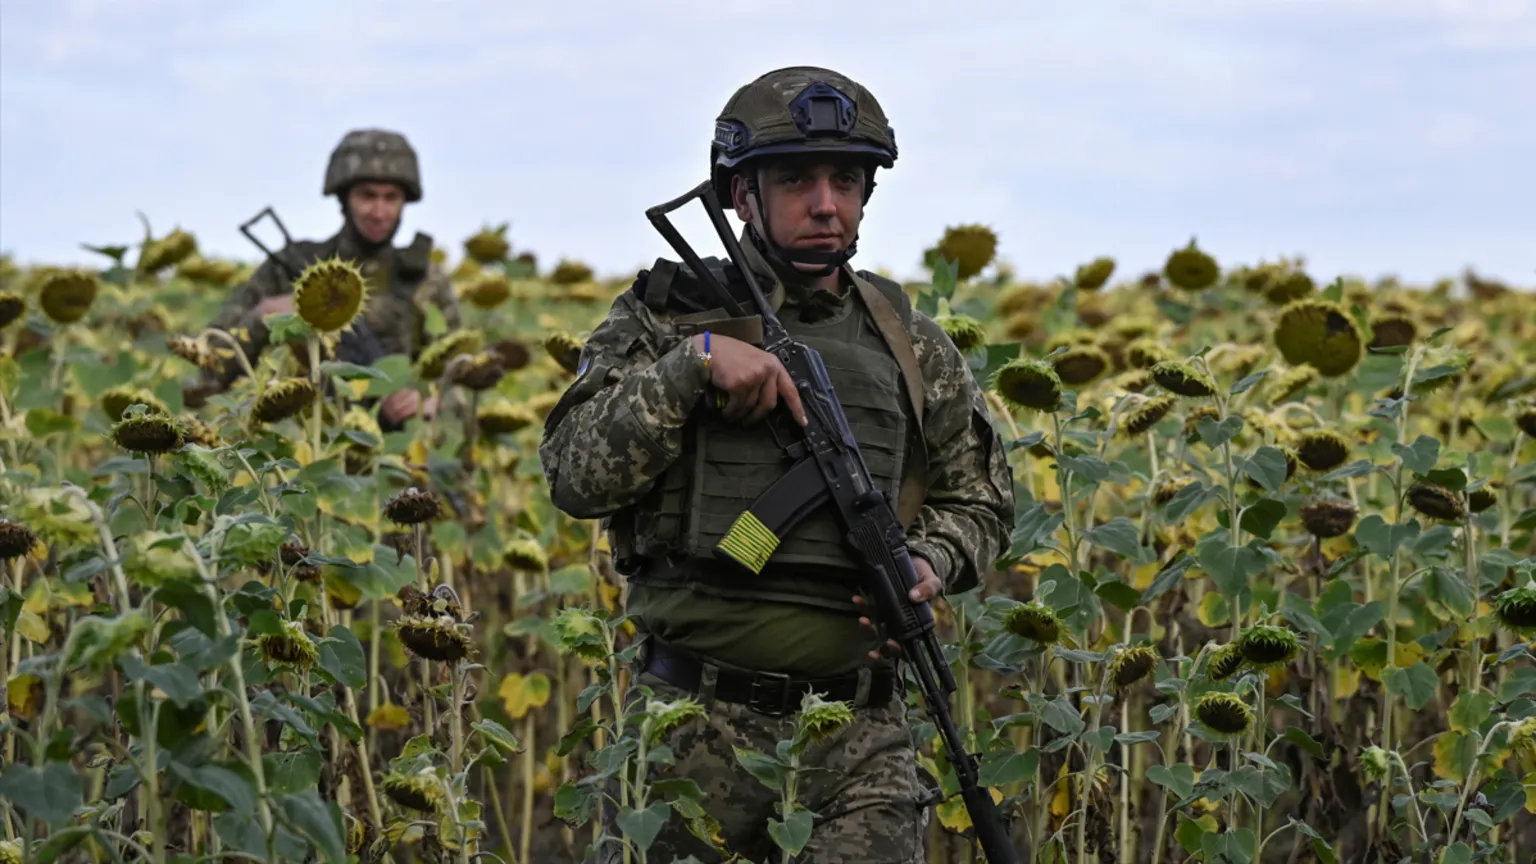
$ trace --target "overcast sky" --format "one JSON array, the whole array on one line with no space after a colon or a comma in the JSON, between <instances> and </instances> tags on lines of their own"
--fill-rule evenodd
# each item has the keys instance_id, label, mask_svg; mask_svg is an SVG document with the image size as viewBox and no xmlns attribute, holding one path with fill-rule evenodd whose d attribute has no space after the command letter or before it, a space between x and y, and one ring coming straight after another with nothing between
<instances>
[{"instance_id":1,"label":"overcast sky","mask_svg":"<svg viewBox=\"0 0 1536 864\"><path fill-rule=\"evenodd\" d=\"M794 64L830 65L870 87L889 113L902 154L894 172L883 172L864 225L857 264L913 276L921 253L950 223L985 222L1001 235L1000 251L1024 277L1051 278L1098 254L1115 255L1127 276L1155 267L1193 235L1225 265L1299 253L1321 281L1343 273L1426 282L1471 266L1488 276L1536 286L1536 0L1176 0L1066 3L881 0L486 2L463 0L113 0L0 0L0 248L23 261L100 261L77 245L137 241L142 209L159 235L177 224L197 234L205 253L252 257L238 224L270 203L299 236L328 236L339 224L335 201L319 195L327 154L349 127L380 126L405 132L421 153L426 200L408 209L400 240L426 230L460 257L462 239L485 223L509 221L515 250L533 249L545 264L572 255L613 276L671 253L643 216L645 207L680 194L704 178L714 117L736 87L768 69Z\"/></svg>"}]
</instances>

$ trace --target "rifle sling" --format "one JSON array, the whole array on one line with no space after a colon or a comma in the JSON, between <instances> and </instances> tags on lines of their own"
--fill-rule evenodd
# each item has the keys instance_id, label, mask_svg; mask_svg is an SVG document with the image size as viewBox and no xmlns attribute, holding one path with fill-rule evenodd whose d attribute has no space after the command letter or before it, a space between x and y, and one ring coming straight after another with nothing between
<instances>
[{"instance_id":1,"label":"rifle sling","mask_svg":"<svg viewBox=\"0 0 1536 864\"><path fill-rule=\"evenodd\" d=\"M925 440L922 429L924 413L924 384L915 351L895 309L881 291L849 269L848 274L857 288L875 323L899 365L913 412L918 441ZM926 497L926 459L920 464L925 448L919 447L906 464L896 505L898 517L904 527L910 527L921 511Z\"/></svg>"}]
</instances>

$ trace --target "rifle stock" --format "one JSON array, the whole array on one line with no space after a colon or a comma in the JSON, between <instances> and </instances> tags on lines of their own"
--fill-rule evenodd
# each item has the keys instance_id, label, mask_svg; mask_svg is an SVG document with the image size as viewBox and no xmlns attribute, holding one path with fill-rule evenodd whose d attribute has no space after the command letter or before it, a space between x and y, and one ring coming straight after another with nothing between
<instances>
[{"instance_id":1,"label":"rifle stock","mask_svg":"<svg viewBox=\"0 0 1536 864\"><path fill-rule=\"evenodd\" d=\"M739 244L714 197L709 180L682 196L646 210L647 217L700 280L713 289L732 316L744 315L741 305L713 275L668 219L666 215L698 197L744 281L764 326L764 350L777 356L790 375L806 409L807 425L791 424L802 433L803 444L790 449L797 459L785 475L803 478L804 502L831 503L845 533L844 542L862 566L864 588L875 604L875 617L912 667L927 710L940 735L959 782L962 799L972 819L975 836L990 864L1016 864L1018 859L989 789L979 785L979 767L950 715L949 698L957 686L935 632L935 622L929 602L913 603L908 595L919 579L907 548L905 531L888 496L876 487L818 352L789 336L746 263ZM820 506L795 506L797 502L784 500L789 491L777 482L740 519L714 551L718 558L758 573L782 535ZM760 510L775 514L773 531L753 513ZM732 542L738 530L751 533L751 542ZM740 553L746 548L757 550L751 557Z\"/></svg>"}]
</instances>

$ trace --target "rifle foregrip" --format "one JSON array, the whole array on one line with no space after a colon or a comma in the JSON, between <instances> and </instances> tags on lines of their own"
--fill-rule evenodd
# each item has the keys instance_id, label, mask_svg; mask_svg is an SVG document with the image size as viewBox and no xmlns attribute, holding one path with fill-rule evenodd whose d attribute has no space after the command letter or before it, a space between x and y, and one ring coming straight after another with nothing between
<instances>
[{"instance_id":1,"label":"rifle foregrip","mask_svg":"<svg viewBox=\"0 0 1536 864\"><path fill-rule=\"evenodd\" d=\"M962 799L972 819L975 836L982 849L988 864L1016 864L1019 860L1017 853L998 813L989 788L976 785L961 790Z\"/></svg>"}]
</instances>

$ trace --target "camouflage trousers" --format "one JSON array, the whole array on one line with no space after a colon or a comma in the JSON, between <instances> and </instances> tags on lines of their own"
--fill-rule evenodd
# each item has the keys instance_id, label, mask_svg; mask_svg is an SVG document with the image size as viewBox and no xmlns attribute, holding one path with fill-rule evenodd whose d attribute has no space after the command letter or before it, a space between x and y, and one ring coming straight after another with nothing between
<instances>
[{"instance_id":1,"label":"camouflage trousers","mask_svg":"<svg viewBox=\"0 0 1536 864\"><path fill-rule=\"evenodd\" d=\"M810 842L792 861L796 864L915 864L926 861L925 842L931 811L918 770L904 703L899 690L886 704L855 707L855 722L804 751L797 786L796 801L816 814ZM780 862L782 853L767 833L768 820L780 818L775 808L781 797L742 767L735 756L735 746L772 754L780 741L794 736L794 716L772 717L757 713L744 705L706 701L708 721L687 724L668 739L676 760L672 766L652 766L650 780L684 778L694 780L704 792L703 807L718 823L729 854L723 855L693 835L682 817L674 813L646 855L650 863L666 864L692 856L702 864ZM634 679L653 690L657 699L674 700L691 695L647 672ZM623 862L621 845L610 842L595 858L603 864ZM620 836L611 807L607 807L604 820L608 834Z\"/></svg>"}]
</instances>

